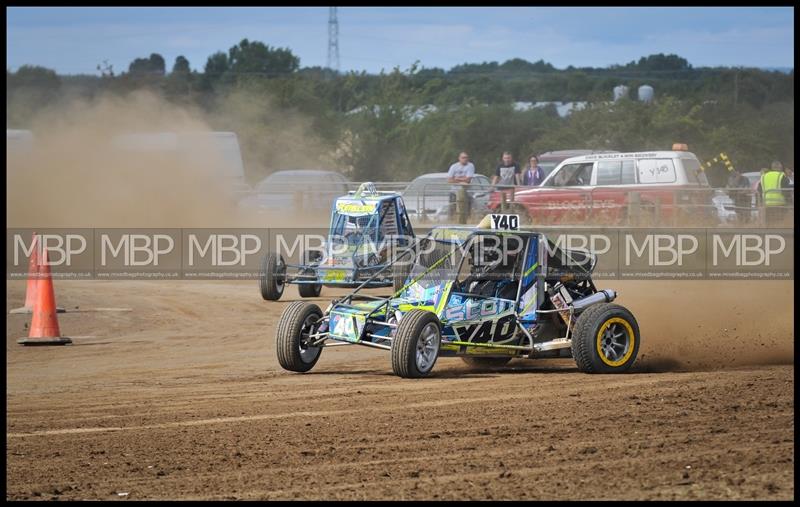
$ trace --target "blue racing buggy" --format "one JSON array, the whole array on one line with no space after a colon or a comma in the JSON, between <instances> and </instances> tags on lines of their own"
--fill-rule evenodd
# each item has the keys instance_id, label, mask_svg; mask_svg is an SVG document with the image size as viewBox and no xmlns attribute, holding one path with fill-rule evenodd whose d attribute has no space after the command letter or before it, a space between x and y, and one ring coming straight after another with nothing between
<instances>
[{"instance_id":1,"label":"blue racing buggy","mask_svg":"<svg viewBox=\"0 0 800 507\"><path fill-rule=\"evenodd\" d=\"M613 373L627 371L635 360L641 341L637 321L628 309L611 302L617 297L614 290L597 290L590 276L598 259L588 251L563 249L539 232L518 230L518 215L492 215L486 216L477 228L439 227L397 256L393 264L403 262L411 264L404 284L390 296L380 297L364 294L360 290L368 285L367 281L349 295L335 300L323 311L316 305L301 301L291 303L284 311L277 326L276 345L279 363L285 370L306 373L316 364L323 348L341 345L362 345L390 351L393 372L402 377L412 378L428 376L439 356L460 356L471 366L502 366L513 358L573 357L579 369L585 372Z\"/></svg>"},{"instance_id":2,"label":"blue racing buggy","mask_svg":"<svg viewBox=\"0 0 800 507\"><path fill-rule=\"evenodd\" d=\"M259 277L260 292L264 300L277 300L281 298L286 284L297 284L300 297L316 297L320 295L322 286L352 287L382 287L393 286L400 281L393 271L386 270L395 251L408 247L413 241L414 233L405 208L401 194L394 192L379 192L372 183L363 183L359 189L339 198L334 202L327 240L320 250L301 252L301 264L288 264L279 253L273 252L266 254L262 261Z\"/></svg>"}]
</instances>

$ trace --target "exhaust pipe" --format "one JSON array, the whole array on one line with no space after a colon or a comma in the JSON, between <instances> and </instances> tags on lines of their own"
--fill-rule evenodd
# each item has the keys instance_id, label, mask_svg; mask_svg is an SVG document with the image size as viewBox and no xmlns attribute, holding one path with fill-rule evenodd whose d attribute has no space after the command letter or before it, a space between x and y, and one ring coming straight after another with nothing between
<instances>
[{"instance_id":1,"label":"exhaust pipe","mask_svg":"<svg viewBox=\"0 0 800 507\"><path fill-rule=\"evenodd\" d=\"M612 302L616 297L616 292L610 289L606 289L597 292L589 296L573 301L572 304L576 313L578 313L584 310L591 305L599 303Z\"/></svg>"}]
</instances>

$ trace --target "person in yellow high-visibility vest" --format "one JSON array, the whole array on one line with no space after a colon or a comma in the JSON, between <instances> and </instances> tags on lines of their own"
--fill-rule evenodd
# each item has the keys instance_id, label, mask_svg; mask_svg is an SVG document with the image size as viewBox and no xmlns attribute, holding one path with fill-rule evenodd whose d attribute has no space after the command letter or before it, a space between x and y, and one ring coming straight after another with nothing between
<instances>
[{"instance_id":1,"label":"person in yellow high-visibility vest","mask_svg":"<svg viewBox=\"0 0 800 507\"><path fill-rule=\"evenodd\" d=\"M762 171L761 178L757 188L757 193L766 209L766 220L768 224L781 222L785 214L786 207L793 204L793 197L792 188L789 180L784 174L782 164L778 161L774 161L768 171Z\"/></svg>"}]
</instances>

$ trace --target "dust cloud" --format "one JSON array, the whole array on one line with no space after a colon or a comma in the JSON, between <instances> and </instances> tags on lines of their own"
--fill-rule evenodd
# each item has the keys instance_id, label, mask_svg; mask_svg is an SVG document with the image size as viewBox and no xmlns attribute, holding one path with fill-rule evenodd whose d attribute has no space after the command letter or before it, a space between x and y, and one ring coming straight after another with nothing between
<instances>
[{"instance_id":1,"label":"dust cloud","mask_svg":"<svg viewBox=\"0 0 800 507\"><path fill-rule=\"evenodd\" d=\"M164 138L146 141L136 141L120 144L117 137L129 134L165 132L198 134L213 131L198 111L173 106L149 93L135 93L124 97L106 96L90 102L77 100L41 111L33 119L30 128L34 134L34 148L23 157L7 158L7 226L12 227L201 227L222 225L232 218L235 209L228 198L226 182L218 170L221 154L200 136L181 152L162 145L169 143Z\"/></svg>"},{"instance_id":2,"label":"dust cloud","mask_svg":"<svg viewBox=\"0 0 800 507\"><path fill-rule=\"evenodd\" d=\"M715 281L677 280L673 281L598 281L598 288L609 287L617 289L620 294L616 302L629 308L634 314L640 327L642 342L635 368L640 371L666 371L720 369L730 367L771 364L794 364L794 310L793 281Z\"/></svg>"},{"instance_id":3,"label":"dust cloud","mask_svg":"<svg viewBox=\"0 0 800 507\"><path fill-rule=\"evenodd\" d=\"M311 120L296 112L283 111L274 105L272 98L236 90L218 99L208 110L170 103L152 92L140 91L123 96L104 95L92 100L69 98L36 113L29 124L21 127L33 131L33 148L20 155L7 150L7 227L187 227L219 227L266 226L272 217L258 217L236 205L243 195L232 190L231 180L220 168L230 165L231 152L211 141L210 133L216 131L236 132L244 161L243 183L254 184L274 170L331 168L333 163L325 142L311 134Z\"/></svg>"},{"instance_id":4,"label":"dust cloud","mask_svg":"<svg viewBox=\"0 0 800 507\"><path fill-rule=\"evenodd\" d=\"M314 121L322 121L296 111L282 108L276 104L276 99L271 96L244 89L235 89L217 98L214 104L212 115L213 123L220 130L235 131L239 137L239 141L247 170L249 183L254 184L275 170L296 169L314 169L337 170L338 163L331 145L314 132Z\"/></svg>"}]
</instances>

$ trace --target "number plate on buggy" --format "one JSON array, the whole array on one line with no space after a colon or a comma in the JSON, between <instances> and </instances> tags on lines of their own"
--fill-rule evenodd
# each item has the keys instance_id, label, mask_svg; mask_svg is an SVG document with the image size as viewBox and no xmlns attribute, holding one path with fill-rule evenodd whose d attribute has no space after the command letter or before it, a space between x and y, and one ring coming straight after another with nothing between
<instances>
[{"instance_id":1,"label":"number plate on buggy","mask_svg":"<svg viewBox=\"0 0 800 507\"><path fill-rule=\"evenodd\" d=\"M356 315L348 313L331 313L330 316L329 332L332 337L343 340L354 342L358 342L364 325L364 317L360 315Z\"/></svg>"},{"instance_id":2,"label":"number plate on buggy","mask_svg":"<svg viewBox=\"0 0 800 507\"><path fill-rule=\"evenodd\" d=\"M327 282L337 282L344 281L346 278L347 270L326 270L324 274L323 280Z\"/></svg>"}]
</instances>

